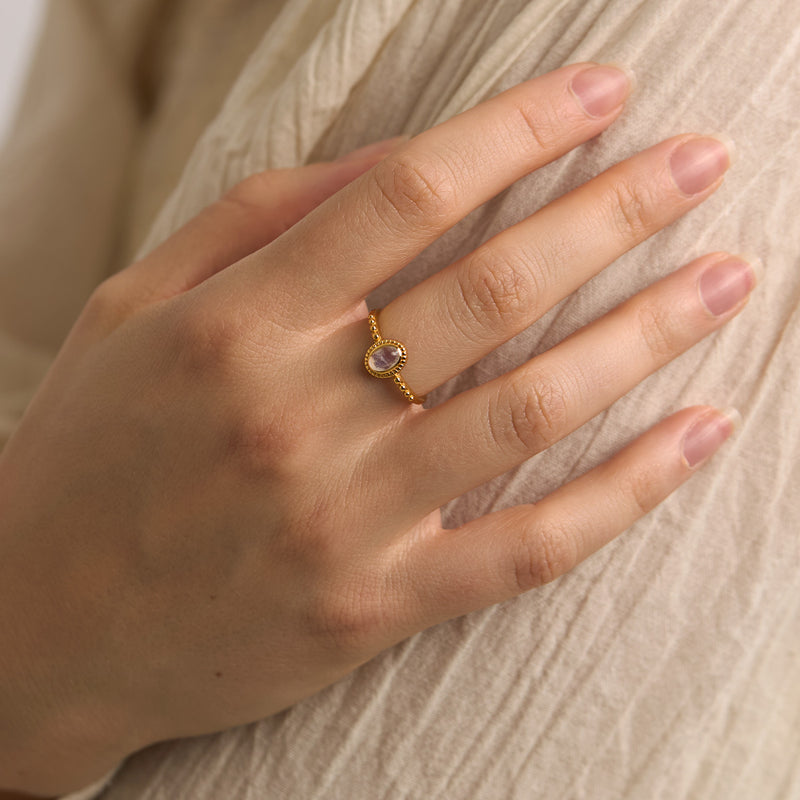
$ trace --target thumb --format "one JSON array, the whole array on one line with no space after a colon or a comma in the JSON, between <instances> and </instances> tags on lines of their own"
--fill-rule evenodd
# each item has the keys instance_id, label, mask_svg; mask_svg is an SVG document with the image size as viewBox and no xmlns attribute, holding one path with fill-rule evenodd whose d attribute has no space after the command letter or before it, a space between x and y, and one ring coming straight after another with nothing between
<instances>
[{"instance_id":1,"label":"thumb","mask_svg":"<svg viewBox=\"0 0 800 800\"><path fill-rule=\"evenodd\" d=\"M368 170L409 137L401 136L369 145L332 162L318 163L296 168L271 170L258 173L237 184L216 202L206 208L148 255L110 279L117 297L124 296L125 316L151 303L184 292L272 241L338 190Z\"/></svg>"}]
</instances>

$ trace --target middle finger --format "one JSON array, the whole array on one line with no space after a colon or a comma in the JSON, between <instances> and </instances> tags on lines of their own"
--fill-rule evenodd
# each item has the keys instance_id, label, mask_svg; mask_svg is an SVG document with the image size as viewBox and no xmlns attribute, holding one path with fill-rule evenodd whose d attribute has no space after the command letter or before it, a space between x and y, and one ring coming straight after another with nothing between
<instances>
[{"instance_id":1,"label":"middle finger","mask_svg":"<svg viewBox=\"0 0 800 800\"><path fill-rule=\"evenodd\" d=\"M727 146L718 138L683 135L659 144L619 164L484 243L479 248L394 300L379 314L383 335L402 340L411 355L402 375L417 394L424 394L457 374L533 323L537 318L617 258L703 201L719 186L731 160Z\"/></svg>"}]
</instances>

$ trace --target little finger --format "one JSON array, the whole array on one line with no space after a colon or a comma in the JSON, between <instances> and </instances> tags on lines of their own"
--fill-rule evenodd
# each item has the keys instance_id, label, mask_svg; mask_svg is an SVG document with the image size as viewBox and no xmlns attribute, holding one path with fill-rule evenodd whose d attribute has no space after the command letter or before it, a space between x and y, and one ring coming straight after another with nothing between
<instances>
[{"instance_id":1,"label":"little finger","mask_svg":"<svg viewBox=\"0 0 800 800\"><path fill-rule=\"evenodd\" d=\"M534 505L526 505L496 512L462 526L419 541L406 566L414 578L413 604L417 627L427 626L502 601L558 578L632 525L671 494L703 464L732 433L739 415L706 407L692 407L674 414L635 440L609 460L563 486Z\"/></svg>"}]
</instances>

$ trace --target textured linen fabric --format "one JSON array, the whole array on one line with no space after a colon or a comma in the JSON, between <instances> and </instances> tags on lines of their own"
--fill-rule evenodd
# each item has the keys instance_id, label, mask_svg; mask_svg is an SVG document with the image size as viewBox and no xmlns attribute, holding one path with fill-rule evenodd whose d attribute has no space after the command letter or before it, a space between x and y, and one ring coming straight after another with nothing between
<instances>
[{"instance_id":1,"label":"textured linen fabric","mask_svg":"<svg viewBox=\"0 0 800 800\"><path fill-rule=\"evenodd\" d=\"M638 150L678 132L723 130L737 141L740 157L720 191L703 206L621 259L519 336L433 394L434 404L525 361L682 263L710 250L756 251L766 263L766 277L740 318L669 365L560 444L448 506L445 520L452 525L491 510L536 499L603 460L666 414L698 401L739 407L745 425L709 466L628 532L555 583L510 602L439 625L387 651L336 685L267 720L212 736L159 744L128 759L106 789L83 793L111 800L286 798L308 800L574 798L777 800L800 798L800 502L798 498L800 230L797 156L800 146L800 4L795 0L339 0L184 0L55 0L23 113L0 168L0 423L7 437L93 284L150 248L235 182L257 170L328 158L394 134L418 132L521 80L577 60L618 61L633 67L640 84L624 115L607 133L519 183L467 218L374 295L377 306L550 200Z\"/></svg>"}]
</instances>

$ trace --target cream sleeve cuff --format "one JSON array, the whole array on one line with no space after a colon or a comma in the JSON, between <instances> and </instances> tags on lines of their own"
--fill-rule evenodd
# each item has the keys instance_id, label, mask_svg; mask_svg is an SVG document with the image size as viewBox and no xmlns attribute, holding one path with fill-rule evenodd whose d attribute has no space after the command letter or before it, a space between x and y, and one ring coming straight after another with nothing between
<instances>
[{"instance_id":1,"label":"cream sleeve cuff","mask_svg":"<svg viewBox=\"0 0 800 800\"><path fill-rule=\"evenodd\" d=\"M120 764L100 780L81 790L62 796L57 800L92 800L100 794L110 783L114 776L120 768Z\"/></svg>"}]
</instances>

